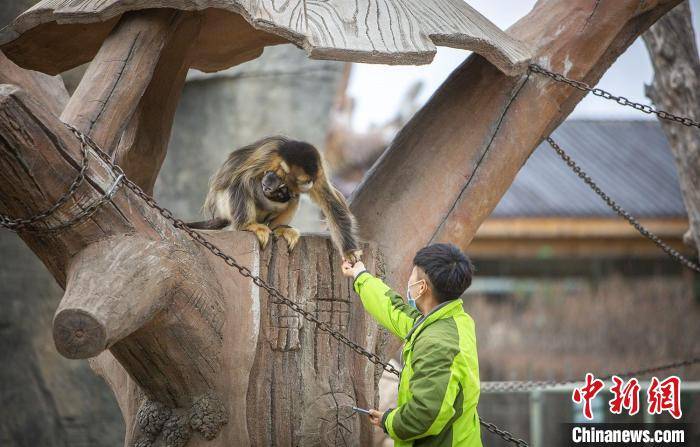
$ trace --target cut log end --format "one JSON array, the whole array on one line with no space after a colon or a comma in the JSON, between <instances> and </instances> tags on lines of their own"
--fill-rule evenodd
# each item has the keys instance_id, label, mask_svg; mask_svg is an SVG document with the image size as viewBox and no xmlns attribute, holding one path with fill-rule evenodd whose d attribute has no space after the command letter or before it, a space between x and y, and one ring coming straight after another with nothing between
<instances>
[{"instance_id":1,"label":"cut log end","mask_svg":"<svg viewBox=\"0 0 700 447\"><path fill-rule=\"evenodd\" d=\"M93 316L81 309L63 309L56 314L54 319L53 330L53 334L55 345L60 354L71 359L78 359L94 357L106 349L106 328Z\"/></svg>"}]
</instances>

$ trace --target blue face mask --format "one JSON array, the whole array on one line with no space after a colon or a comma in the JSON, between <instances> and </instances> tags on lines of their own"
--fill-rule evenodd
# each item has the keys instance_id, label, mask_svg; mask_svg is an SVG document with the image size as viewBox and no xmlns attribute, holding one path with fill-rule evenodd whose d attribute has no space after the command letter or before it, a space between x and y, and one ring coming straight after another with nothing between
<instances>
[{"instance_id":1,"label":"blue face mask","mask_svg":"<svg viewBox=\"0 0 700 447\"><path fill-rule=\"evenodd\" d=\"M406 297L407 295L407 301L408 305L414 308L418 308L417 307L416 301L421 297L413 298L410 289L410 287L419 283L425 280L420 280L415 282L407 285L407 292Z\"/></svg>"},{"instance_id":2,"label":"blue face mask","mask_svg":"<svg viewBox=\"0 0 700 447\"><path fill-rule=\"evenodd\" d=\"M410 291L409 289L407 292L407 299L408 305L414 308L417 308L416 301L416 300L412 298Z\"/></svg>"}]
</instances>

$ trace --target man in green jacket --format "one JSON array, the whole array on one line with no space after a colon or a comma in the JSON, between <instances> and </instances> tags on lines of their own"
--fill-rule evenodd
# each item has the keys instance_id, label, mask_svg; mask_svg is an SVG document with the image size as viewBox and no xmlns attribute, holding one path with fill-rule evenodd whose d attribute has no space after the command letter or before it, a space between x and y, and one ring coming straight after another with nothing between
<instances>
[{"instance_id":1,"label":"man in green jacket","mask_svg":"<svg viewBox=\"0 0 700 447\"><path fill-rule=\"evenodd\" d=\"M405 341L402 354L403 367L400 378L397 408L382 413L372 409L370 418L373 424L382 428L394 441L396 446L450 446L481 447L479 418L476 410L480 389L474 322L464 310L460 296L471 285L472 263L456 246L449 244L434 244L423 248L416 253L407 289L408 303L379 279L368 273L361 261L352 265L346 260L343 264L343 275L354 278L354 289L360 297L364 307L382 326Z\"/></svg>"}]
</instances>

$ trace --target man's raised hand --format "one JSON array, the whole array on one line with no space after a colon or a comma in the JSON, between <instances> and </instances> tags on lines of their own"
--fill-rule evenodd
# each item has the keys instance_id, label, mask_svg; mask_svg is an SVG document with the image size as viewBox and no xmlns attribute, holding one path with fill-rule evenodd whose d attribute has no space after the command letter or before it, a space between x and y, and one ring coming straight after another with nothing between
<instances>
[{"instance_id":1,"label":"man's raised hand","mask_svg":"<svg viewBox=\"0 0 700 447\"><path fill-rule=\"evenodd\" d=\"M343 257L343 262L341 267L343 275L350 278L354 278L357 274L365 270L365 266L362 261L358 261L352 264L347 260Z\"/></svg>"}]
</instances>

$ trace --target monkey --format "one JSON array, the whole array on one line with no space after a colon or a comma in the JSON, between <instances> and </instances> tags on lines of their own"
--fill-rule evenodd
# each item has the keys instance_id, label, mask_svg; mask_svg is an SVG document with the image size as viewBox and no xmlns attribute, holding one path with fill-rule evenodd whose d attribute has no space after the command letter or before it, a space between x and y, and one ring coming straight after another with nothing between
<instances>
[{"instance_id":1,"label":"monkey","mask_svg":"<svg viewBox=\"0 0 700 447\"><path fill-rule=\"evenodd\" d=\"M308 193L312 201L318 205L326 218L332 241L346 259L353 263L360 260L362 253L359 247L356 221L344 197L329 181L324 159L319 151L311 144L281 136L270 136L231 152L223 164L210 179L209 188L203 207L203 212L211 216L211 220L187 224L192 229L220 229L230 226L236 229L253 232L264 250L272 235L284 238L287 242L289 251L293 250L299 240L300 232L289 225L299 206L300 194Z\"/></svg>"}]
</instances>

